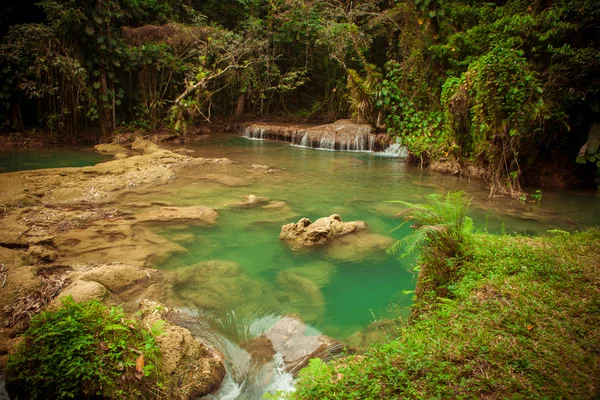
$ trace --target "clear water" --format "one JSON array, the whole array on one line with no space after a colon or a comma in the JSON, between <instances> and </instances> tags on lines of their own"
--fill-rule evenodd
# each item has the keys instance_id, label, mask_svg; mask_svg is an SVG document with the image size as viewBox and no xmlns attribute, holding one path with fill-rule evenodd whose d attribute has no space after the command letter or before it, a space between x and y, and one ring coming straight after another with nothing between
<instances>
[{"instance_id":1,"label":"clear water","mask_svg":"<svg viewBox=\"0 0 600 400\"><path fill-rule=\"evenodd\" d=\"M103 161L112 159L112 156L102 155L90 148L76 147L55 147L57 148L6 149L0 150L0 173L7 172L48 168L75 167L91 166Z\"/></svg>"},{"instance_id":2,"label":"clear water","mask_svg":"<svg viewBox=\"0 0 600 400\"><path fill-rule=\"evenodd\" d=\"M203 322L190 325L192 332L211 343L225 354L228 367L228 379L214 398L258 398L271 387L291 388L291 377L281 372L276 359L262 367L252 360L241 344L265 331L283 314L297 314L310 326L343 342L376 320L397 318L408 314L412 295L403 293L415 289L414 256L399 260L385 252L383 247L367 248L363 242L349 243L340 248L322 248L305 251L294 250L277 239L282 225L307 217L313 220L336 213L341 215L344 221L365 220L371 233L396 240L410 232L408 226L394 231L400 221L394 217L403 207L385 201L398 200L421 203L428 194L464 190L473 200L470 214L474 219L478 229L493 232L539 234L551 229L571 230L600 225L600 198L593 192L563 192L544 190L541 203L521 202L505 198L489 198L485 183L432 173L397 159L371 153L339 152L293 147L285 143L255 140L233 135L222 135L200 144L188 145L198 157L227 157L234 161L234 165L211 165L194 167L181 173L176 181L164 186L128 192L120 200L120 207L127 210L130 203L162 201L180 206L203 205L214 207L219 213L216 225L211 227L176 224L156 225L153 229L186 249L166 259L157 261L155 267L179 271L182 276L174 295L191 314L200 315ZM44 150L35 156L40 158L37 164L31 154L17 156L0 154L0 166L6 169L40 168L93 163L93 155L85 152L62 153ZM286 204L280 209L247 208L236 206L249 194ZM189 267L212 260L222 260L230 263L210 265L197 270ZM272 173L251 169L253 164L266 165L274 169ZM7 161L12 157L35 162ZM130 207L131 212L140 212L135 206Z\"/></svg>"},{"instance_id":3,"label":"clear water","mask_svg":"<svg viewBox=\"0 0 600 400\"><path fill-rule=\"evenodd\" d=\"M337 213L346 221L365 220L373 234L399 239L408 233L408 226L394 231L400 221L394 217L402 207L387 200L422 202L427 194L463 190L473 197L472 215L479 229L498 232L537 234L553 228L570 229L600 224L600 198L592 193L544 191L541 203L524 203L504 198L489 199L487 187L480 181L470 181L428 172L399 160L370 153L338 152L292 147L284 143L254 140L236 136L223 136L206 143L187 147L196 151L195 156L228 157L236 162L235 166L224 169L223 173L241 177L255 173L248 168L256 163L274 168L276 172L250 182L232 182L243 186L226 186L202 179L184 184L168 193L162 192L158 199L181 205L211 205L219 210L218 224L213 227L180 227L161 229L163 235L176 241L183 237L187 253L176 255L159 264L159 268L176 269L215 259L231 261L240 265L243 274L232 278L210 277L212 285L193 283L181 287L182 292L196 291L196 299L204 295L212 301L194 300L196 305L211 304L205 312L222 321L227 313L234 313L237 325L249 326L253 321L266 315L296 314L327 335L343 341L375 320L407 315L412 296L402 293L414 289L414 256L399 260L382 249L352 251L361 244L350 244L338 252L327 248L307 251L294 250L277 239L282 225L306 217L312 220ZM232 206L249 193L288 205L284 210L267 210L259 208L239 208ZM229 295L214 295L215 288L220 288Z\"/></svg>"}]
</instances>

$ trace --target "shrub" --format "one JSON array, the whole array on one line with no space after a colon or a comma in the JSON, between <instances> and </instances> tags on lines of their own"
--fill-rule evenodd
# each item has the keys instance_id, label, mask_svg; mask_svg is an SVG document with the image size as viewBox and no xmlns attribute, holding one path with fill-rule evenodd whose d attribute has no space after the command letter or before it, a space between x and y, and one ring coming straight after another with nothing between
<instances>
[{"instance_id":1,"label":"shrub","mask_svg":"<svg viewBox=\"0 0 600 400\"><path fill-rule=\"evenodd\" d=\"M102 397L113 398L133 398L146 397L160 385L156 363L161 353L153 336L160 333L156 327L151 331L142 328L137 321L126 319L124 311L118 307L109 308L96 300L78 303L70 297L63 299L64 307L56 311L48 311L34 316L16 353L9 357L6 376L6 388L13 399L76 398Z\"/></svg>"},{"instance_id":2,"label":"shrub","mask_svg":"<svg viewBox=\"0 0 600 400\"><path fill-rule=\"evenodd\" d=\"M464 192L449 193L444 197L434 194L427 196L427 204L416 205L401 201L395 201L409 207L397 215L405 220L402 225L410 221L415 231L392 245L388 251L393 254L403 251L402 256L406 256L417 249L421 250L420 260L421 268L417 290L417 296L428 288L435 290L438 295L443 295L446 286L454 281L458 267L463 259L468 253L468 239L473 229L473 220L465 215L470 203Z\"/></svg>"}]
</instances>

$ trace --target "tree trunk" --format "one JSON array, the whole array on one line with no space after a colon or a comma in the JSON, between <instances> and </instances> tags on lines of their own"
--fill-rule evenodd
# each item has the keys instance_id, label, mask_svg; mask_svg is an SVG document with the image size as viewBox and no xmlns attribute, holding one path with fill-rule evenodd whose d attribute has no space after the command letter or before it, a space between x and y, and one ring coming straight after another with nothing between
<instances>
[{"instance_id":1,"label":"tree trunk","mask_svg":"<svg viewBox=\"0 0 600 400\"><path fill-rule=\"evenodd\" d=\"M240 120L243 116L245 112L246 94L247 93L241 93L238 98L237 103L236 109L234 117L234 120Z\"/></svg>"},{"instance_id":2,"label":"tree trunk","mask_svg":"<svg viewBox=\"0 0 600 400\"><path fill-rule=\"evenodd\" d=\"M108 95L106 71L105 67L102 62L99 67L100 71L100 81L101 85L100 90L100 101L99 103L100 107L99 114L102 137L103 140L107 140L109 136L113 131L112 120L113 120L112 115L110 104L108 100Z\"/></svg>"}]
</instances>

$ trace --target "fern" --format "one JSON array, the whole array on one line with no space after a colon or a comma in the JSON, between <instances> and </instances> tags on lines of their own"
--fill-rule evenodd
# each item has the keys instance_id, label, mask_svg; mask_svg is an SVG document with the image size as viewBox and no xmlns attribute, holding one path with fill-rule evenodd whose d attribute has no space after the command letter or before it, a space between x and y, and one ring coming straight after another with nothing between
<instances>
[{"instance_id":1,"label":"fern","mask_svg":"<svg viewBox=\"0 0 600 400\"><path fill-rule=\"evenodd\" d=\"M402 201L391 201L408 207L398 214L404 221L396 230L408 222L412 223L413 232L396 242L388 249L388 253L395 254L405 257L417 250L421 250L419 261L420 266L425 268L419 268L419 282L417 286L417 295L431 289L435 292L437 297L444 297L448 293L447 286L456 279L458 268L467 253L468 239L473 230L473 220L465 215L471 200L462 192L456 192L441 196L434 194L427 197L427 203L417 205Z\"/></svg>"}]
</instances>

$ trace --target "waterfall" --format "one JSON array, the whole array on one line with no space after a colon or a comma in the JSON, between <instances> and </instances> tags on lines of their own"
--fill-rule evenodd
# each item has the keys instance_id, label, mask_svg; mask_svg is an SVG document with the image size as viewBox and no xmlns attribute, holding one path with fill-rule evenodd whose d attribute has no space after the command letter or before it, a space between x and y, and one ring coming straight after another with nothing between
<instances>
[{"instance_id":1,"label":"waterfall","mask_svg":"<svg viewBox=\"0 0 600 400\"><path fill-rule=\"evenodd\" d=\"M309 141L308 134L306 133L304 133L302 137L302 139L300 143L300 146L305 147L309 147Z\"/></svg>"},{"instance_id":2,"label":"waterfall","mask_svg":"<svg viewBox=\"0 0 600 400\"><path fill-rule=\"evenodd\" d=\"M295 391L293 375L285 370L285 366L281 353L276 353L271 360L255 360L249 352L239 346L236 342L246 342L263 334L271 328L281 317L273 315L268 315L249 321L240 320L233 311L222 318L215 320L210 324L200 316L201 314L193 309L181 308L179 312L171 314L171 321L188 329L193 336L219 351L223 355L226 368L226 374L219 389L214 393L203 397L202 400L250 400L259 399L268 392L273 394L278 391L285 392ZM207 314L204 318L210 318Z\"/></svg>"},{"instance_id":3,"label":"waterfall","mask_svg":"<svg viewBox=\"0 0 600 400\"><path fill-rule=\"evenodd\" d=\"M320 130L313 127L307 128L300 126L273 125L261 124L256 124L244 128L243 135L249 139L256 140L263 140L268 139L288 142L293 146L323 149L332 151L336 150L366 152L372 152L379 156L399 158L404 159L408 157L408 150L397 142L389 144L382 152L381 150L388 140L387 135L381 134L378 135L364 131L349 131L338 128L325 130Z\"/></svg>"},{"instance_id":4,"label":"waterfall","mask_svg":"<svg viewBox=\"0 0 600 400\"><path fill-rule=\"evenodd\" d=\"M408 150L404 145L403 147L400 143L396 142L391 144L382 152L377 154L385 157L408 158Z\"/></svg>"}]
</instances>

